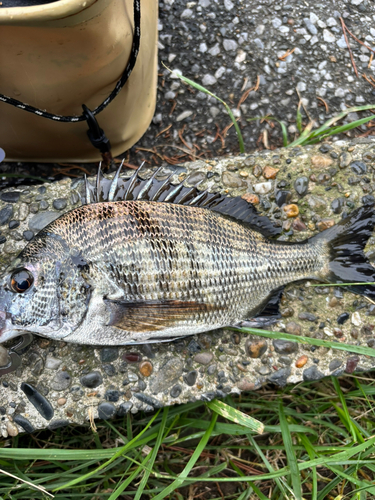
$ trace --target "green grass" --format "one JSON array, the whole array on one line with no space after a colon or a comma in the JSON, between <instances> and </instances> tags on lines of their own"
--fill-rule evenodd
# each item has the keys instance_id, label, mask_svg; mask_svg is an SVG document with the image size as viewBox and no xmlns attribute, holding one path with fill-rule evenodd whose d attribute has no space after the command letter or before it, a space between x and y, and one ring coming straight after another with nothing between
<instances>
[{"instance_id":1,"label":"green grass","mask_svg":"<svg viewBox=\"0 0 375 500\"><path fill-rule=\"evenodd\" d=\"M54 498L63 500L168 499L278 499L318 500L333 499L373 499L375 495L375 423L373 405L375 390L373 375L364 377L329 378L280 389L265 386L260 391L227 397L225 402L215 400L209 403L192 403L177 407L165 408L152 415L146 414L132 415L113 421L99 421L97 433L89 427L67 427L54 432L40 431L31 436L21 435L3 442L0 451L0 499L35 499Z\"/></svg>"}]
</instances>

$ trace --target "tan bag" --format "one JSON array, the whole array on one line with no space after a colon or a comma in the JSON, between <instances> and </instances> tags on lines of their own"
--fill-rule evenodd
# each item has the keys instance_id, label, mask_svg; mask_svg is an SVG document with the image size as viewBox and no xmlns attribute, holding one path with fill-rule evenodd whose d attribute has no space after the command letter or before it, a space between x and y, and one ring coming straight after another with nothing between
<instances>
[{"instance_id":1,"label":"tan bag","mask_svg":"<svg viewBox=\"0 0 375 500\"><path fill-rule=\"evenodd\" d=\"M153 116L156 98L157 60L157 0L141 0L140 47L134 67L128 80L118 94L103 110L96 114L95 109L103 103L115 88L132 56L133 30L136 14L132 0L60 0L55 2L37 6L17 7L0 7L0 93L7 97L51 114L52 119L13 106L0 96L0 146L5 150L7 160L52 162L67 161L86 162L101 159L100 151L93 147L87 135L88 125L81 113L83 104L93 111L99 124L110 141L114 156L126 151L143 135ZM65 122L64 116L79 117L82 121ZM139 5L139 0L134 0L134 6ZM138 33L135 29L135 40Z\"/></svg>"}]
</instances>

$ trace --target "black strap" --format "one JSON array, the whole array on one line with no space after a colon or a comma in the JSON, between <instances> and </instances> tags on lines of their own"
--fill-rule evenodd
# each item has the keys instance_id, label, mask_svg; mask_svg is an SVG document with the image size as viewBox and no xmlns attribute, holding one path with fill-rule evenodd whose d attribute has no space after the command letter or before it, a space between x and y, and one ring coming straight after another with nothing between
<instances>
[{"instance_id":1,"label":"black strap","mask_svg":"<svg viewBox=\"0 0 375 500\"><path fill-rule=\"evenodd\" d=\"M128 63L121 77L116 84L115 88L105 100L91 112L87 107L82 114L78 116L70 116L56 115L39 109L10 97L0 94L0 101L10 104L14 106L42 117L61 122L73 122L88 121L89 127L90 129L88 133L91 141L90 133L92 129L90 123L93 117L103 111L106 107L119 93L127 81L135 65L139 51L140 43L140 0L134 0L134 27L132 49ZM91 113L90 122L87 117L87 111ZM94 146L99 148L102 147Z\"/></svg>"}]
</instances>

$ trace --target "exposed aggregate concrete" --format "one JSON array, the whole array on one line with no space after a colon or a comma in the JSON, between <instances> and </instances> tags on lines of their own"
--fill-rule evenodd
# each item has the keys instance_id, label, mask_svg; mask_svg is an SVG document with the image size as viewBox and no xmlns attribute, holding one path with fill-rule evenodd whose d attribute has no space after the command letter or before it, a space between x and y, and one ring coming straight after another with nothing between
<instances>
[{"instance_id":1,"label":"exposed aggregate concrete","mask_svg":"<svg viewBox=\"0 0 375 500\"><path fill-rule=\"evenodd\" d=\"M280 385L315 380L330 374L336 375L375 368L375 358L327 348L303 345L285 340L276 340L225 330L218 330L174 342L132 347L112 347L96 348L65 343L37 337L22 358L22 366L15 372L1 377L0 406L0 431L4 437L48 426L51 430L70 423L85 423L92 417L107 418L141 410L150 411L163 406L199 400L205 401L231 393L256 389L268 382ZM201 187L245 197L284 229L280 239L288 241L302 240L332 225L362 204L372 203L375 186L375 140L370 138L349 142L338 142L311 147L265 151L228 158L187 163L178 169L174 180L182 179L188 172L193 174L190 182L203 180ZM375 306L364 299L336 287L313 288L307 283L288 286L282 301L282 318L272 330L374 348ZM57 183L33 187L19 187L0 192L0 269L1 273L16 254L22 249L33 234L64 211L79 206L83 187L82 180L65 179ZM365 249L370 259L375 260L375 237ZM6 362L7 352L0 345L0 361Z\"/></svg>"}]
</instances>

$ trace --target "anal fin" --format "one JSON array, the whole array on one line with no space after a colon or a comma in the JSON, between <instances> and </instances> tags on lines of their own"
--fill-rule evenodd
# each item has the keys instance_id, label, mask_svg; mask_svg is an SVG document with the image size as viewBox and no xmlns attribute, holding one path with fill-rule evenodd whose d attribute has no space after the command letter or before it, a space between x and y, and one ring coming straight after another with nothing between
<instances>
[{"instance_id":1,"label":"anal fin","mask_svg":"<svg viewBox=\"0 0 375 500\"><path fill-rule=\"evenodd\" d=\"M235 326L239 327L258 328L265 328L277 322L281 317L280 309L279 308L282 295L285 287L283 285L282 287L275 289L262 303L254 317L248 320L241 322Z\"/></svg>"}]
</instances>

